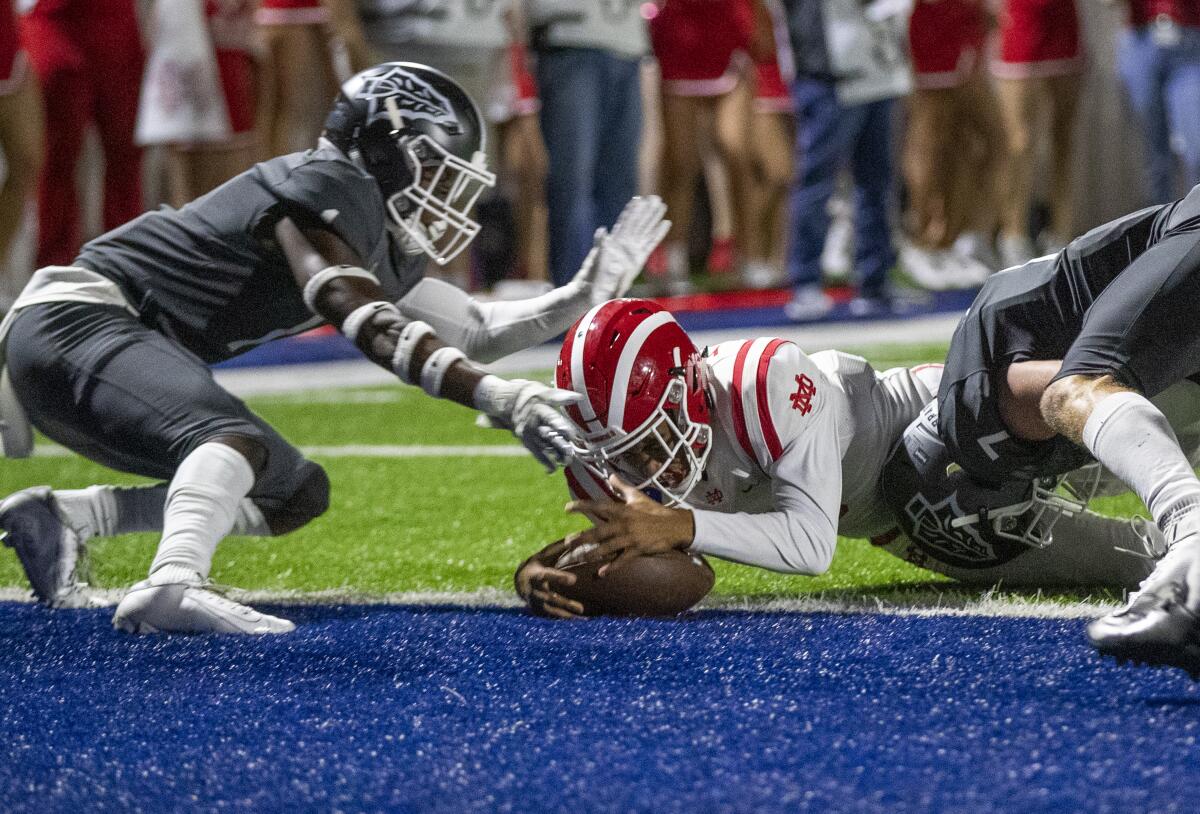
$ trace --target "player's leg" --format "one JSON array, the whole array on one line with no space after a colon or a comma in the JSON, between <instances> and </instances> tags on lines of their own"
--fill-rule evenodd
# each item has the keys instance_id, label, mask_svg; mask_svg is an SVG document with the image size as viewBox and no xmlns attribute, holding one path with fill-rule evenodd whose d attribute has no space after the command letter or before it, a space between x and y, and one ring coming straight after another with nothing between
<instances>
[{"instance_id":1,"label":"player's leg","mask_svg":"<svg viewBox=\"0 0 1200 814\"><path fill-rule=\"evenodd\" d=\"M1165 663L1188 662L1194 670L1200 663L1200 553L1200 481L1164 415L1148 400L1171 384L1195 374L1200 365L1200 333L1193 328L1191 306L1200 295L1200 246L1188 231L1163 239L1120 275L1093 302L1081 332L1066 355L1057 379L1046 388L1040 405L1048 427L1084 448L1140 496L1170 545L1168 551L1130 606L1093 624L1090 630L1093 642L1105 652Z\"/></svg>"},{"instance_id":2,"label":"player's leg","mask_svg":"<svg viewBox=\"0 0 1200 814\"><path fill-rule=\"evenodd\" d=\"M151 526L155 504L161 499L163 536L149 580L140 586L143 600L150 588L167 597L134 608L151 618L127 612L117 614L133 628L185 630L208 629L248 632L289 629L291 624L257 614L203 590L215 546L238 525L251 533L284 532L296 527L299 516L320 514L326 504L315 488L325 483L322 474L213 381L211 372L198 360L119 309L75 303L56 303L29 308L14 321L7 354L14 386L35 425L49 437L109 467L170 480L164 496L160 488L136 493L134 521ZM21 515L10 510L4 519L6 530L27 547L60 545L61 540L30 538L45 527L21 527ZM83 497L68 494L65 502L78 512ZM305 508L297 511L292 495L301 491ZM60 502L51 494L48 508L58 508ZM253 497L256 511L244 502Z\"/></svg>"}]
</instances>

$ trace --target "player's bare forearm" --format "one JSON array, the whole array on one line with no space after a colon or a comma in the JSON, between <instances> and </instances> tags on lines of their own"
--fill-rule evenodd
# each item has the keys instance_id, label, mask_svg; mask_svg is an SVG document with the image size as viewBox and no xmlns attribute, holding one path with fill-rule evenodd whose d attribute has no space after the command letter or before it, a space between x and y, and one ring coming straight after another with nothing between
<instances>
[{"instance_id":1,"label":"player's bare forearm","mask_svg":"<svg viewBox=\"0 0 1200 814\"><path fill-rule=\"evenodd\" d=\"M346 273L329 275L310 298L309 304L315 313L348 335L371 361L410 382L417 382L430 356L447 345L431 332L417 339L408 353L404 355L405 369L396 370L397 354L404 329L410 324L389 301L383 289L368 273L360 273L363 264L361 258L333 234L322 230L301 231L291 219L283 218L276 227L276 238L287 259L297 285L303 290L330 268L341 267ZM474 389L487 373L464 358L449 364L436 395L473 408Z\"/></svg>"}]
</instances>

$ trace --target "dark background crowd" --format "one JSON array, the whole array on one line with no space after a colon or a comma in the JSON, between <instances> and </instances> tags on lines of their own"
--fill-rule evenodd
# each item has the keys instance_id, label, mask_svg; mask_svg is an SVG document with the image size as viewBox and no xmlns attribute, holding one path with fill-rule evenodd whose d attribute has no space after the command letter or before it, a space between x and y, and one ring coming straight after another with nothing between
<instances>
[{"instance_id":1,"label":"dark background crowd","mask_svg":"<svg viewBox=\"0 0 1200 814\"><path fill-rule=\"evenodd\" d=\"M1084 229L1137 206L1172 199L1200 180L1200 0L698 0L0 0L0 268L0 305L13 298L34 266L70 264L84 239L160 204L181 205L265 157L314 146L338 82L365 66L392 59L426 63L449 74L474 97L488 123L488 153L501 178L496 194L478 206L483 230L471 254L441 272L463 287L517 290L567 281L589 250L595 228L612 223L629 196L652 191L666 200L674 226L640 284L651 294L742 288L792 288L788 313L796 320L819 318L832 309L831 281L854 286L853 312L871 314L897 310L897 283L933 290L978 285L990 272L1057 249Z\"/></svg>"}]
</instances>

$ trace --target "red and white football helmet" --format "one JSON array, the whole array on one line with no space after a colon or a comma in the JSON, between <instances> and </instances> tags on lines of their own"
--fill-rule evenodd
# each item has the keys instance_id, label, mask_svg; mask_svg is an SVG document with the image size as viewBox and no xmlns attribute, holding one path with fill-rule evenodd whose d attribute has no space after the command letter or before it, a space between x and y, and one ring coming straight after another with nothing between
<instances>
[{"instance_id":1,"label":"red and white football helmet","mask_svg":"<svg viewBox=\"0 0 1200 814\"><path fill-rule=\"evenodd\" d=\"M701 477L711 446L710 409L707 391L707 368L694 343L669 312L651 301L620 298L594 307L568 331L556 368L556 386L583 394L581 402L567 407L567 413L582 431L583 446L576 449L576 457L600 478L616 473L641 489L658 489L669 506L683 501Z\"/></svg>"}]
</instances>

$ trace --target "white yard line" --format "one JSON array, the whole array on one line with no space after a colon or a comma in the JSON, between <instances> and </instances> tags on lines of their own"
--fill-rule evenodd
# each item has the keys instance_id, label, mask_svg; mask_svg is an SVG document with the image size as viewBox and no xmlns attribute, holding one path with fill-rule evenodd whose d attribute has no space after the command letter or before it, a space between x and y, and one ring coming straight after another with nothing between
<instances>
[{"instance_id":1,"label":"white yard line","mask_svg":"<svg viewBox=\"0 0 1200 814\"><path fill-rule=\"evenodd\" d=\"M794 341L807 351L835 348L857 348L872 345L948 342L959 319L958 313L917 318L874 322L838 323L797 326L754 327L694 332L693 339L701 346L761 335L775 336ZM222 370L216 372L217 381L237 395L246 396L371 386L397 383L394 376L364 359L331 362ZM487 367L500 374L553 369L560 348L555 344L547 344L515 353Z\"/></svg>"},{"instance_id":2,"label":"white yard line","mask_svg":"<svg viewBox=\"0 0 1200 814\"><path fill-rule=\"evenodd\" d=\"M706 610L800 614L824 613L853 615L876 614L921 617L992 617L1058 619L1091 619L1115 609L1116 603L1096 601L1061 603L1030 597L985 593L974 597L929 591L898 599L883 599L866 596L853 598L816 596L766 600L713 597L701 603L700 608ZM306 605L356 605L457 606L475 608L515 608L522 604L512 592L489 589L472 592L403 592L379 594L361 594L342 589L311 592L287 591L247 591L232 589L229 594L232 599L252 604ZM115 606L123 594L121 589L99 589L91 592L98 606ZM30 592L15 588L0 588L0 602L31 602Z\"/></svg>"},{"instance_id":3,"label":"white yard line","mask_svg":"<svg viewBox=\"0 0 1200 814\"><path fill-rule=\"evenodd\" d=\"M418 458L441 457L524 457L529 454L522 445L361 445L356 444L331 446L300 446L300 450L305 456L331 458ZM34 448L34 457L53 458L75 457L75 453L61 446L42 443Z\"/></svg>"}]
</instances>

